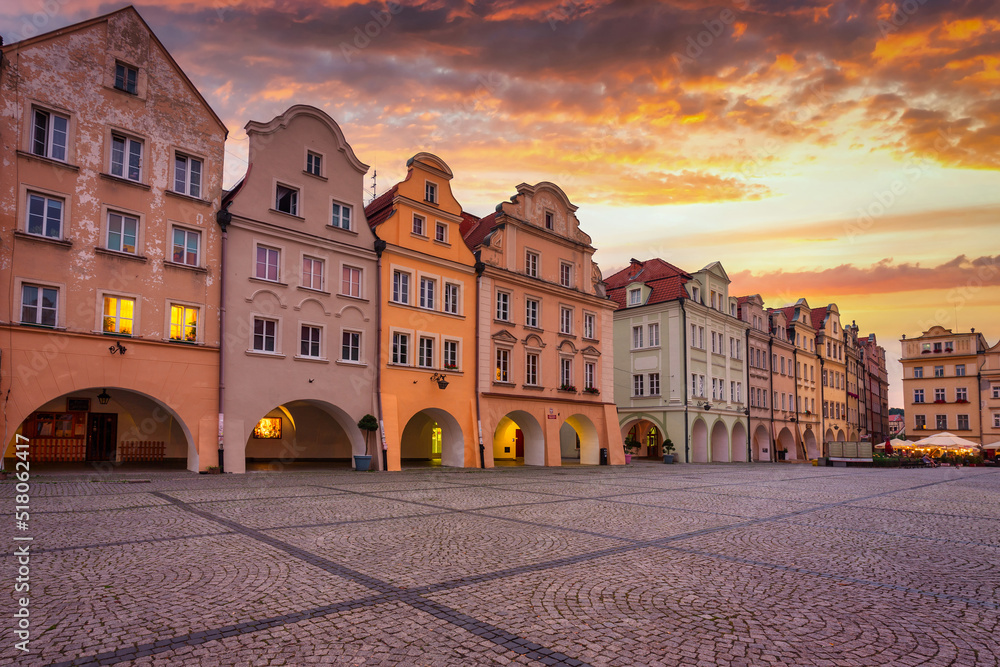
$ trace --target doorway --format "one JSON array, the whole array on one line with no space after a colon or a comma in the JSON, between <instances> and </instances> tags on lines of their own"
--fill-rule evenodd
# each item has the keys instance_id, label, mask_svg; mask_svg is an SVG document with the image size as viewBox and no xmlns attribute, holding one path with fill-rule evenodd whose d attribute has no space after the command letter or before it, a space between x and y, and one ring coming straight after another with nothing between
<instances>
[{"instance_id":1,"label":"doorway","mask_svg":"<svg viewBox=\"0 0 1000 667\"><path fill-rule=\"evenodd\" d=\"M117 413L89 413L88 418L86 456L86 461L115 461L117 454Z\"/></svg>"}]
</instances>

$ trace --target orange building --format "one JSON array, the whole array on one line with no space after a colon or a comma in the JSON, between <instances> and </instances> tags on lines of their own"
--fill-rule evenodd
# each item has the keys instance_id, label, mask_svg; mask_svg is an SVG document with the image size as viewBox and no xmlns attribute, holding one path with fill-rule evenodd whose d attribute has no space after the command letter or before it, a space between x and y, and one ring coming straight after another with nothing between
<instances>
[{"instance_id":1,"label":"orange building","mask_svg":"<svg viewBox=\"0 0 1000 667\"><path fill-rule=\"evenodd\" d=\"M575 215L577 208L557 185L544 182L535 185L519 184L515 196L497 206L497 212L481 219L467 215L463 236L484 269L480 280L478 308L479 384L481 420L486 447L486 466L498 461L558 467L564 460L597 465L601 449L608 449L610 464L625 463L613 394L613 312L616 304L606 297L601 273L593 260L594 249Z\"/></svg>"},{"instance_id":2,"label":"orange building","mask_svg":"<svg viewBox=\"0 0 1000 667\"><path fill-rule=\"evenodd\" d=\"M442 159L422 151L407 161L407 176L364 209L371 229L376 233L379 352L380 371L377 381L381 403L381 433L389 470L396 470L410 462L429 462L458 467L482 466L476 404L476 259L461 238L462 208L451 192L452 171Z\"/></svg>"},{"instance_id":3,"label":"orange building","mask_svg":"<svg viewBox=\"0 0 1000 667\"><path fill-rule=\"evenodd\" d=\"M0 276L4 298L0 305L3 347L0 390L9 397L2 424L7 457L16 432L32 442L32 462L67 461L113 463L170 459L195 471L217 464L219 352L219 281L220 235L214 221L220 197L226 128L136 11L128 8L3 47L0 93L4 101L0 129L4 137L0 162L0 241L4 256Z\"/></svg>"}]
</instances>

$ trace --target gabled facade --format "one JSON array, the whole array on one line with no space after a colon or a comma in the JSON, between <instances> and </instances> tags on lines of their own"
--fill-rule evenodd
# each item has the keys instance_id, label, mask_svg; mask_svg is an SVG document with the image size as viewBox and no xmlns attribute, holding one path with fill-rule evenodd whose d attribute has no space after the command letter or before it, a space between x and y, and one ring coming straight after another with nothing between
<instances>
[{"instance_id":1,"label":"gabled facade","mask_svg":"<svg viewBox=\"0 0 1000 667\"><path fill-rule=\"evenodd\" d=\"M815 459L822 456L821 441L822 417L816 410L822 408L822 393L819 357L817 353L816 332L813 322L813 312L805 298L798 300L794 305L782 307L786 328L786 338L792 346L792 356L785 371L795 379L794 395L788 397L788 411L793 414L798 431L796 441L799 448L793 457L787 454L785 458L798 458Z\"/></svg>"},{"instance_id":2,"label":"gabled facade","mask_svg":"<svg viewBox=\"0 0 1000 667\"><path fill-rule=\"evenodd\" d=\"M822 377L821 395L822 405L822 422L820 430L823 434L823 443L834 441L858 441L856 428L852 431L848 425L847 392L847 357L844 331L841 325L839 310L836 304L830 304L824 308L812 310L812 321L816 334L815 345Z\"/></svg>"},{"instance_id":3,"label":"gabled facade","mask_svg":"<svg viewBox=\"0 0 1000 667\"><path fill-rule=\"evenodd\" d=\"M982 444L987 445L1000 443L1000 341L983 352L979 365L979 386L980 390L976 399L981 407L980 413Z\"/></svg>"},{"instance_id":4,"label":"gabled facade","mask_svg":"<svg viewBox=\"0 0 1000 667\"><path fill-rule=\"evenodd\" d=\"M867 412L867 423L872 443L884 442L890 435L889 427L888 384L888 376L886 364L885 349L879 345L875 334L860 338L861 353L864 369L864 382L865 408Z\"/></svg>"},{"instance_id":5,"label":"gabled facade","mask_svg":"<svg viewBox=\"0 0 1000 667\"><path fill-rule=\"evenodd\" d=\"M656 428L661 440L669 437L675 444L681 462L746 461L748 449L746 407L746 377L744 363L747 325L737 317L737 300L728 295L729 279L720 263L714 263L691 275L658 258L641 262L633 259L628 267L608 278L608 295L619 305L615 313L615 395L623 435L637 426L642 429ZM652 326L657 332L657 346L647 346ZM655 378L655 394L648 391Z\"/></svg>"},{"instance_id":6,"label":"gabled facade","mask_svg":"<svg viewBox=\"0 0 1000 667\"><path fill-rule=\"evenodd\" d=\"M861 356L862 352L856 322L850 325L843 327L845 351L847 386L847 405L849 436L849 440L862 440L869 441L871 436L867 424L864 393L862 389L863 370Z\"/></svg>"},{"instance_id":7,"label":"gabled facade","mask_svg":"<svg viewBox=\"0 0 1000 667\"><path fill-rule=\"evenodd\" d=\"M612 465L625 462L613 399L612 301L607 298L600 271L593 261L594 248L589 237L580 228L574 206L560 187L546 181L532 186L522 182L511 199L498 205L496 213L481 219L466 214L463 237L483 268L478 281L478 393L487 467L497 462L557 466L565 460L597 465L602 447L607 449Z\"/></svg>"},{"instance_id":8,"label":"gabled facade","mask_svg":"<svg viewBox=\"0 0 1000 667\"><path fill-rule=\"evenodd\" d=\"M980 414L980 396L979 369L988 346L982 334L973 332L957 334L940 326L934 326L919 337L901 340L906 431L911 438L918 439L945 431L953 433L973 442L982 443L982 426Z\"/></svg>"},{"instance_id":9,"label":"gabled facade","mask_svg":"<svg viewBox=\"0 0 1000 667\"><path fill-rule=\"evenodd\" d=\"M786 312L781 309L767 309L770 330L771 384L770 412L772 417L771 432L774 449L774 457L770 460L802 460L805 456L795 403L797 384L794 366L796 351L794 340L789 338L790 329Z\"/></svg>"},{"instance_id":10,"label":"gabled facade","mask_svg":"<svg viewBox=\"0 0 1000 667\"><path fill-rule=\"evenodd\" d=\"M773 447L774 435L772 434L773 406L771 399L773 388L771 369L771 344L768 319L763 306L763 299L757 294L738 298L738 315L741 321L748 325L746 344L747 355L746 362L748 381L749 431L751 435L751 461L767 461L774 460Z\"/></svg>"},{"instance_id":11,"label":"gabled facade","mask_svg":"<svg viewBox=\"0 0 1000 667\"><path fill-rule=\"evenodd\" d=\"M173 460L195 471L217 463L220 275L220 233L214 222L220 199L226 128L134 9L128 8L3 47L0 93L5 103L0 114L0 130L4 137L0 165L0 242L5 249L0 275L5 300L0 308L3 329L2 381L7 403L4 428L11 439L16 432L33 439L33 464L51 460L114 463Z\"/></svg>"},{"instance_id":12,"label":"gabled facade","mask_svg":"<svg viewBox=\"0 0 1000 667\"><path fill-rule=\"evenodd\" d=\"M224 420L226 472L241 472L259 462L352 460L353 455L365 454L365 441L356 424L364 414L377 414L375 383L377 303L375 240L363 213L363 178L369 167L358 160L337 123L320 109L297 104L266 123L252 121L247 124L250 161L245 177L227 196L224 203L228 216L226 252L226 327Z\"/></svg>"},{"instance_id":13,"label":"gabled facade","mask_svg":"<svg viewBox=\"0 0 1000 667\"><path fill-rule=\"evenodd\" d=\"M398 470L406 461L435 462L448 467L482 467L485 455L479 435L476 402L476 259L461 238L463 211L451 192L452 171L442 159L428 153L419 153L407 161L407 177L366 207L367 221L377 237L379 260L380 349L382 434L389 470Z\"/></svg>"}]
</instances>

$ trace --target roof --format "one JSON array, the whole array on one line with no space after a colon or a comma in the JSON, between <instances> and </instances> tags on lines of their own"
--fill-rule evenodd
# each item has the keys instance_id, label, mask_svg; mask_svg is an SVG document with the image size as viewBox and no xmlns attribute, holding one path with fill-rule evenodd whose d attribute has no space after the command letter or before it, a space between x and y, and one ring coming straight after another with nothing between
<instances>
[{"instance_id":1,"label":"roof","mask_svg":"<svg viewBox=\"0 0 1000 667\"><path fill-rule=\"evenodd\" d=\"M824 321L827 316L827 308L818 308L811 311L811 323L814 329L821 332L824 328Z\"/></svg>"},{"instance_id":2,"label":"roof","mask_svg":"<svg viewBox=\"0 0 1000 667\"><path fill-rule=\"evenodd\" d=\"M391 216L394 211L392 204L395 196L398 190L398 183L375 199L365 207L365 213L369 226L373 229Z\"/></svg>"},{"instance_id":3,"label":"roof","mask_svg":"<svg viewBox=\"0 0 1000 667\"><path fill-rule=\"evenodd\" d=\"M473 249L480 245L495 227L497 214L495 212L482 218L478 218L470 214L463 212L463 222L460 228L464 241L469 248Z\"/></svg>"},{"instance_id":4,"label":"roof","mask_svg":"<svg viewBox=\"0 0 1000 667\"><path fill-rule=\"evenodd\" d=\"M625 307L627 286L639 281L650 288L651 292L644 305L649 305L688 298L685 284L693 277L681 269L659 258L655 258L643 262L633 259L629 266L612 275L605 280L608 297L617 303L620 310Z\"/></svg>"}]
</instances>

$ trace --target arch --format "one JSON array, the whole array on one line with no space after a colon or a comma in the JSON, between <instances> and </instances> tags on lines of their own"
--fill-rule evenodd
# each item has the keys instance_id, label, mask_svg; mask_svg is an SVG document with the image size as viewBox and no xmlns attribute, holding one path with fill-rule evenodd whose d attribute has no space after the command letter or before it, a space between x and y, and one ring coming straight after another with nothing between
<instances>
[{"instance_id":1,"label":"arch","mask_svg":"<svg viewBox=\"0 0 1000 667\"><path fill-rule=\"evenodd\" d=\"M567 340L563 340L557 345L557 349L562 352L576 354L577 350L575 346L571 341Z\"/></svg>"},{"instance_id":2,"label":"arch","mask_svg":"<svg viewBox=\"0 0 1000 667\"><path fill-rule=\"evenodd\" d=\"M795 439L790 430L785 426L779 433L777 440L777 443L780 449L786 452L785 459L792 459L796 458L796 450Z\"/></svg>"},{"instance_id":3,"label":"arch","mask_svg":"<svg viewBox=\"0 0 1000 667\"><path fill-rule=\"evenodd\" d=\"M772 448L770 447L771 441L770 434L766 428L761 423L754 431L752 438L753 461L766 461L771 460L770 452Z\"/></svg>"},{"instance_id":4,"label":"arch","mask_svg":"<svg viewBox=\"0 0 1000 667\"><path fill-rule=\"evenodd\" d=\"M287 306L278 294L272 290L267 288L262 288L253 292L250 296L245 298L245 301L252 304L257 302L259 296L268 296L272 297L277 306L282 309L287 309Z\"/></svg>"},{"instance_id":5,"label":"arch","mask_svg":"<svg viewBox=\"0 0 1000 667\"><path fill-rule=\"evenodd\" d=\"M708 463L708 431L706 423L700 418L695 420L692 429L692 462L699 463Z\"/></svg>"},{"instance_id":6,"label":"arch","mask_svg":"<svg viewBox=\"0 0 1000 667\"><path fill-rule=\"evenodd\" d=\"M663 440L662 430L653 422L647 419L639 418L628 421L621 428L623 439L629 436L641 444L635 456L651 458L657 458L661 455L660 450Z\"/></svg>"},{"instance_id":7,"label":"arch","mask_svg":"<svg viewBox=\"0 0 1000 667\"><path fill-rule=\"evenodd\" d=\"M296 399L277 406L249 425L243 454L247 464L257 464L258 469L281 470L289 463L304 462L346 465L353 462L352 456L365 454L366 448L364 437L352 416L334 404L316 399Z\"/></svg>"},{"instance_id":8,"label":"arch","mask_svg":"<svg viewBox=\"0 0 1000 667\"><path fill-rule=\"evenodd\" d=\"M712 426L711 437L711 458L712 462L721 462L728 461L730 452L729 434L724 423L720 419Z\"/></svg>"},{"instance_id":9,"label":"arch","mask_svg":"<svg viewBox=\"0 0 1000 667\"><path fill-rule=\"evenodd\" d=\"M331 313L321 301L315 297L307 296L300 301L297 305L292 308L296 311L301 311L305 305L312 303L316 305L324 315L329 316Z\"/></svg>"},{"instance_id":10,"label":"arch","mask_svg":"<svg viewBox=\"0 0 1000 667\"><path fill-rule=\"evenodd\" d=\"M17 433L26 436L33 442L32 461L42 465L53 462L89 465L117 466L125 463L140 462L146 465L166 464L172 461L184 461L186 467L197 469L198 461L197 447L191 430L173 407L145 392L118 386L81 388L53 397L36 406L12 432L10 440L5 444L4 457L12 456ZM89 406L85 411L69 412L68 400L72 399L87 399ZM102 437L96 437L91 433L92 425L100 420ZM102 394L109 396L107 403L102 405L97 398Z\"/></svg>"},{"instance_id":11,"label":"arch","mask_svg":"<svg viewBox=\"0 0 1000 667\"><path fill-rule=\"evenodd\" d=\"M436 155L426 152L420 152L408 159L405 165L409 168L415 162L420 162L429 167L439 171L445 174L448 180L452 179L454 175L452 171L445 161Z\"/></svg>"},{"instance_id":12,"label":"arch","mask_svg":"<svg viewBox=\"0 0 1000 667\"><path fill-rule=\"evenodd\" d=\"M803 443L806 453L807 458L812 459L819 458L820 452L819 447L814 434L811 429L807 429L803 436Z\"/></svg>"},{"instance_id":13,"label":"arch","mask_svg":"<svg viewBox=\"0 0 1000 667\"><path fill-rule=\"evenodd\" d=\"M298 104L290 107L282 114L276 116L266 123L251 121L247 124L246 129L264 135L268 135L286 127L296 118L300 116L310 117L317 120L326 127L337 140L338 149L346 155L351 166L361 174L366 174L370 166L363 163L358 159L340 127L330 116L320 109L310 105Z\"/></svg>"},{"instance_id":14,"label":"arch","mask_svg":"<svg viewBox=\"0 0 1000 667\"><path fill-rule=\"evenodd\" d=\"M846 432L842 429L838 429L836 433L836 440L839 442L845 442L846 440Z\"/></svg>"},{"instance_id":15,"label":"arch","mask_svg":"<svg viewBox=\"0 0 1000 667\"><path fill-rule=\"evenodd\" d=\"M348 304L343 307L334 315L338 318L343 318L345 314L351 311L356 311L359 318L364 322L368 322L370 318L366 316L363 310L357 306L352 304Z\"/></svg>"},{"instance_id":16,"label":"arch","mask_svg":"<svg viewBox=\"0 0 1000 667\"><path fill-rule=\"evenodd\" d=\"M597 465L600 461L600 438L596 427L587 416L580 414L574 414L567 418L564 423L569 425L575 432L580 444L580 463L586 465Z\"/></svg>"},{"instance_id":17,"label":"arch","mask_svg":"<svg viewBox=\"0 0 1000 667\"><path fill-rule=\"evenodd\" d=\"M731 451L731 456L730 460L736 462L747 462L747 431L742 421L737 421L734 425L732 430Z\"/></svg>"},{"instance_id":18,"label":"arch","mask_svg":"<svg viewBox=\"0 0 1000 667\"><path fill-rule=\"evenodd\" d=\"M465 463L464 451L465 447L462 430L455 418L445 410L438 408L425 408L411 417L403 428L400 444L400 459L420 460L451 467L463 467Z\"/></svg>"},{"instance_id":19,"label":"arch","mask_svg":"<svg viewBox=\"0 0 1000 667\"><path fill-rule=\"evenodd\" d=\"M524 465L545 466L545 453L544 432L535 417L529 413L521 410L516 410L509 413L499 420L493 436L493 451L494 461L503 460L514 462L521 460Z\"/></svg>"},{"instance_id":20,"label":"arch","mask_svg":"<svg viewBox=\"0 0 1000 667\"><path fill-rule=\"evenodd\" d=\"M526 347L534 347L539 349L543 349L547 346L539 335L533 333L529 333L525 338L523 342Z\"/></svg>"},{"instance_id":21,"label":"arch","mask_svg":"<svg viewBox=\"0 0 1000 667\"><path fill-rule=\"evenodd\" d=\"M834 441L835 439L834 432L832 428L828 428L825 432L824 437L824 441L827 442Z\"/></svg>"}]
</instances>

